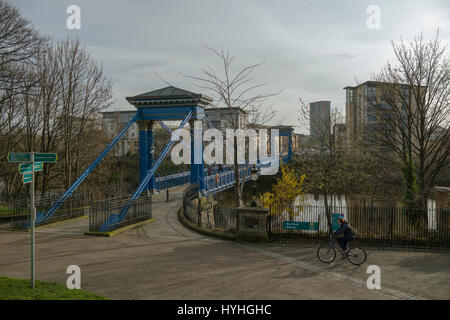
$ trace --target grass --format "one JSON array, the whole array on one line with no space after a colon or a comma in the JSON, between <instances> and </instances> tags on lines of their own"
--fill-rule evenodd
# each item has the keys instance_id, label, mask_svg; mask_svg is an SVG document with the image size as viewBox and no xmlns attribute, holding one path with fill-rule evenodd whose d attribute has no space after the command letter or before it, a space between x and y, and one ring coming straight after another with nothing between
<instances>
[{"instance_id":1,"label":"grass","mask_svg":"<svg viewBox=\"0 0 450 320\"><path fill-rule=\"evenodd\" d=\"M105 298L101 296L84 291L80 289L67 289L63 284L48 282L36 281L34 290L30 288L30 279L17 279L2 277L0 277L0 300L104 300Z\"/></svg>"},{"instance_id":2,"label":"grass","mask_svg":"<svg viewBox=\"0 0 450 320\"><path fill-rule=\"evenodd\" d=\"M0 205L0 216L9 216L10 214L10 208L7 206Z\"/></svg>"}]
</instances>

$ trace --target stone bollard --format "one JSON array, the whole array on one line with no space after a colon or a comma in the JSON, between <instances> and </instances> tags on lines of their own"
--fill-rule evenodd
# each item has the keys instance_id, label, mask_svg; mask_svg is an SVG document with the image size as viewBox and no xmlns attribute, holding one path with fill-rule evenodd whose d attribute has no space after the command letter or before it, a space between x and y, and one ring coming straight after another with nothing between
<instances>
[{"instance_id":1,"label":"stone bollard","mask_svg":"<svg viewBox=\"0 0 450 320\"><path fill-rule=\"evenodd\" d=\"M240 207L236 209L237 213L237 224L238 228L237 233L237 237L243 240L248 241L254 242L261 241L268 241L267 226L267 216L269 209L257 207Z\"/></svg>"}]
</instances>

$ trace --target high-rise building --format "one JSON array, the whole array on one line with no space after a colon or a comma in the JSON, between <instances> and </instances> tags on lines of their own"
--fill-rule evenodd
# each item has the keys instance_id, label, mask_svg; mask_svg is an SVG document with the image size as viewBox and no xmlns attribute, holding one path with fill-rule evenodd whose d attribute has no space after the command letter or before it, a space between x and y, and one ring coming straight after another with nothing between
<instances>
[{"instance_id":1,"label":"high-rise building","mask_svg":"<svg viewBox=\"0 0 450 320\"><path fill-rule=\"evenodd\" d=\"M354 87L350 86L345 87L346 93L346 142L347 146L353 149L357 146L369 145L376 135L375 132L392 132L392 136L399 141L402 139L393 136L399 132L391 128L393 122L386 118L396 116L391 105L388 102L396 101L397 104L403 104L403 108L408 108L404 104L406 100L412 109L416 108L416 103L413 95L411 95L411 86L403 84L394 84L382 82L371 81L367 81ZM401 110L401 108L396 108L396 110Z\"/></svg>"},{"instance_id":2,"label":"high-rise building","mask_svg":"<svg viewBox=\"0 0 450 320\"><path fill-rule=\"evenodd\" d=\"M318 101L310 103L310 134L313 139L319 140L325 134L330 134L330 127L331 123L330 119L331 101Z\"/></svg>"}]
</instances>

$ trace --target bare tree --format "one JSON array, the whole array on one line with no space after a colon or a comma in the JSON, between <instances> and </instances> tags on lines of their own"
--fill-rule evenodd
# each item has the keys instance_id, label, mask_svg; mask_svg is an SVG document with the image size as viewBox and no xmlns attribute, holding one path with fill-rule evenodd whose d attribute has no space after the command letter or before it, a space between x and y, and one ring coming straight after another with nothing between
<instances>
[{"instance_id":1,"label":"bare tree","mask_svg":"<svg viewBox=\"0 0 450 320\"><path fill-rule=\"evenodd\" d=\"M0 0L0 143L3 147L0 151L0 174L5 186L7 200L23 186L19 182L17 170L12 170L11 165L7 163L6 156L9 150L24 151L19 147L25 142L30 144L30 139L24 141L25 136L30 138L30 127L23 127L23 121L32 100L36 99L33 95L36 82L34 68L38 54L46 46L46 39L40 36L37 31L33 29L29 22L21 16L18 10L4 1Z\"/></svg>"},{"instance_id":2,"label":"bare tree","mask_svg":"<svg viewBox=\"0 0 450 320\"><path fill-rule=\"evenodd\" d=\"M57 78L59 94L60 111L58 120L60 124L60 133L62 136L64 150L62 159L64 164L64 176L65 186L67 187L73 182L74 178L79 175L81 166L80 158L83 151L87 151L84 147L84 140L83 132L89 124L95 120L94 118L99 111L111 105L111 89L112 85L110 81L104 77L102 67L94 62L78 40L67 40L56 44L54 55L57 57L56 62L60 70L58 80Z\"/></svg>"},{"instance_id":3,"label":"bare tree","mask_svg":"<svg viewBox=\"0 0 450 320\"><path fill-rule=\"evenodd\" d=\"M333 128L338 124L343 123L343 115L336 109L331 111L329 119L324 119L311 115L309 106L307 106L300 97L299 120L302 125L307 128L314 127L315 136L312 140L312 152L293 162L292 166L296 167L300 174L306 173L306 183L309 191L321 193L324 197L325 212L327 217L329 232L332 233L332 209L329 202L331 197L331 206L333 203L333 195L342 190L342 186L346 182L343 180L346 160L344 146L345 140L341 137L333 134Z\"/></svg>"},{"instance_id":4,"label":"bare tree","mask_svg":"<svg viewBox=\"0 0 450 320\"><path fill-rule=\"evenodd\" d=\"M229 52L223 49L219 51L211 48L207 47L221 62L221 74L218 74L215 69L209 66L202 68L202 76L184 75L189 79L193 80L195 85L210 92L214 99L212 107L215 108L223 107L228 108L228 113L226 117L227 122L232 130L244 129L240 116L242 111L250 114L250 121L261 124L266 123L274 117L275 113L272 105L268 106L265 104L268 98L280 93L258 93L265 84L256 82L253 74L256 69L261 66L264 62L258 63L241 68L235 69L233 64L235 57L230 55ZM235 188L237 197L237 206L243 206L242 194L243 184L240 180L240 173L239 173L237 137L234 136L234 161Z\"/></svg>"},{"instance_id":5,"label":"bare tree","mask_svg":"<svg viewBox=\"0 0 450 320\"><path fill-rule=\"evenodd\" d=\"M29 21L23 18L17 9L2 0L0 0L0 103L15 94L18 94L24 86L24 81L27 79L23 75L17 76L23 69L23 64L28 64L35 63L35 59L38 54L46 44L46 39L40 36L36 30L32 28Z\"/></svg>"},{"instance_id":6,"label":"bare tree","mask_svg":"<svg viewBox=\"0 0 450 320\"><path fill-rule=\"evenodd\" d=\"M377 98L370 101L369 107L377 119L376 124L367 126L365 131L375 155L400 167L404 175L407 189L405 196L406 204L426 208L428 196L436 178L443 168L449 165L450 161L450 58L447 51L447 47L439 41L439 29L432 40L426 41L422 34L409 43L400 42L396 43L392 41L392 46L397 60L393 63L387 63L378 74L373 75L373 80L377 81Z\"/></svg>"}]
</instances>

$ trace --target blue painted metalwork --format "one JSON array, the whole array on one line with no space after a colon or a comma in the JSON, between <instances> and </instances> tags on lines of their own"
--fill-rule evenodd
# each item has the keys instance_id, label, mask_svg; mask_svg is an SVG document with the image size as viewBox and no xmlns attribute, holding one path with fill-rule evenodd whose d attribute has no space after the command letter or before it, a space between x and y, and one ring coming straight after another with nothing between
<instances>
[{"instance_id":1,"label":"blue painted metalwork","mask_svg":"<svg viewBox=\"0 0 450 320\"><path fill-rule=\"evenodd\" d=\"M283 156L282 157L284 163L291 161L292 157L292 133L293 129L284 127L285 128L279 128L279 136L281 137L286 136L284 137L288 137L288 148L287 155ZM284 153L281 150L280 154Z\"/></svg>"},{"instance_id":2,"label":"blue painted metalwork","mask_svg":"<svg viewBox=\"0 0 450 320\"><path fill-rule=\"evenodd\" d=\"M184 171L186 172L181 172L179 173L155 178L155 188L158 190L162 190L182 185L186 184L190 182L190 176L191 172L189 171Z\"/></svg>"},{"instance_id":3,"label":"blue painted metalwork","mask_svg":"<svg viewBox=\"0 0 450 320\"><path fill-rule=\"evenodd\" d=\"M110 214L107 221L104 224L99 230L101 232L108 230L110 225L118 225L123 219L126 215L134 202L147 187L151 177L152 177L173 145L176 139L180 134L182 129L186 123L191 117L192 111L187 114L187 115L180 125L175 134L175 139L171 140L166 146L153 166L147 173L145 177L140 183L136 190L127 203L127 204L121 211L118 215L114 214Z\"/></svg>"},{"instance_id":4,"label":"blue painted metalwork","mask_svg":"<svg viewBox=\"0 0 450 320\"><path fill-rule=\"evenodd\" d=\"M142 182L146 175L148 170L148 161L147 132L147 128L140 128L139 133L139 182Z\"/></svg>"},{"instance_id":5,"label":"blue painted metalwork","mask_svg":"<svg viewBox=\"0 0 450 320\"><path fill-rule=\"evenodd\" d=\"M181 125L174 134L174 138L168 143L155 163L153 163L153 153L151 153L154 139L152 126L139 131L140 161L140 182L138 187L119 214L111 214L99 231L106 230L108 225L117 224L124 219L134 202L144 190L162 189L184 184L188 182L198 183L201 195L205 195L218 192L233 187L235 182L233 165L224 165L222 171L218 172L218 165L213 168L214 172L210 175L203 164L203 145L197 146L198 151L194 149L196 139L194 137L195 131L191 122L191 171L155 178L155 173L173 145L177 141L182 129L188 120L195 119L200 120L204 119L211 128L216 129L205 115L203 108L213 100L209 97L192 93L172 87L168 87L145 94L127 98L127 100L137 108L137 113L114 139L51 208L46 214L42 213L37 213L37 222L46 222L52 215L74 191L114 146L136 120L158 121L164 129L172 135L172 131L161 120L182 120ZM292 154L292 145L291 130L284 126L280 131L280 136L289 136L288 154L280 158L285 162L290 161ZM251 167L245 164L239 166L241 182L249 180L251 176ZM268 165L273 159L257 159L258 168ZM201 163L195 163L195 151L201 155ZM235 152L222 138L223 143L230 152ZM199 141L204 142L201 136Z\"/></svg>"},{"instance_id":6,"label":"blue painted metalwork","mask_svg":"<svg viewBox=\"0 0 450 320\"><path fill-rule=\"evenodd\" d=\"M191 184L195 184L198 183L198 168L195 164L194 157L195 156L193 151L194 149L194 131L192 127L190 129L191 145L191 149L190 147L191 153L190 151L191 161L190 167L191 169L190 182Z\"/></svg>"},{"instance_id":7,"label":"blue painted metalwork","mask_svg":"<svg viewBox=\"0 0 450 320\"><path fill-rule=\"evenodd\" d=\"M150 123L150 124L147 131L147 138L146 136L147 142L147 151L146 149L147 155L147 171L151 169L153 165L154 159L154 147L153 143L154 137L153 127L153 123ZM148 190L150 190L151 191L155 189L155 176L153 175L150 179L150 181L148 185Z\"/></svg>"},{"instance_id":8,"label":"blue painted metalwork","mask_svg":"<svg viewBox=\"0 0 450 320\"><path fill-rule=\"evenodd\" d=\"M43 217L37 217L37 221L46 222L62 204L75 190L101 161L109 152L114 146L122 137L126 132L136 121L139 117L139 113L136 114L119 133L107 146L100 154L89 166L80 176L53 205L48 211L47 213L38 213Z\"/></svg>"},{"instance_id":9,"label":"blue painted metalwork","mask_svg":"<svg viewBox=\"0 0 450 320\"><path fill-rule=\"evenodd\" d=\"M200 120L204 118L204 112L203 107L195 106L194 105L190 106L163 107L162 107L148 107L137 105L136 107L142 111L140 120L183 120L189 112L195 116L193 118Z\"/></svg>"},{"instance_id":10,"label":"blue painted metalwork","mask_svg":"<svg viewBox=\"0 0 450 320\"><path fill-rule=\"evenodd\" d=\"M169 127L165 125L163 121L158 121L158 122L162 127L163 128L172 136L173 132ZM186 143L186 142L182 140L181 143L185 145L185 146L190 148Z\"/></svg>"}]
</instances>

